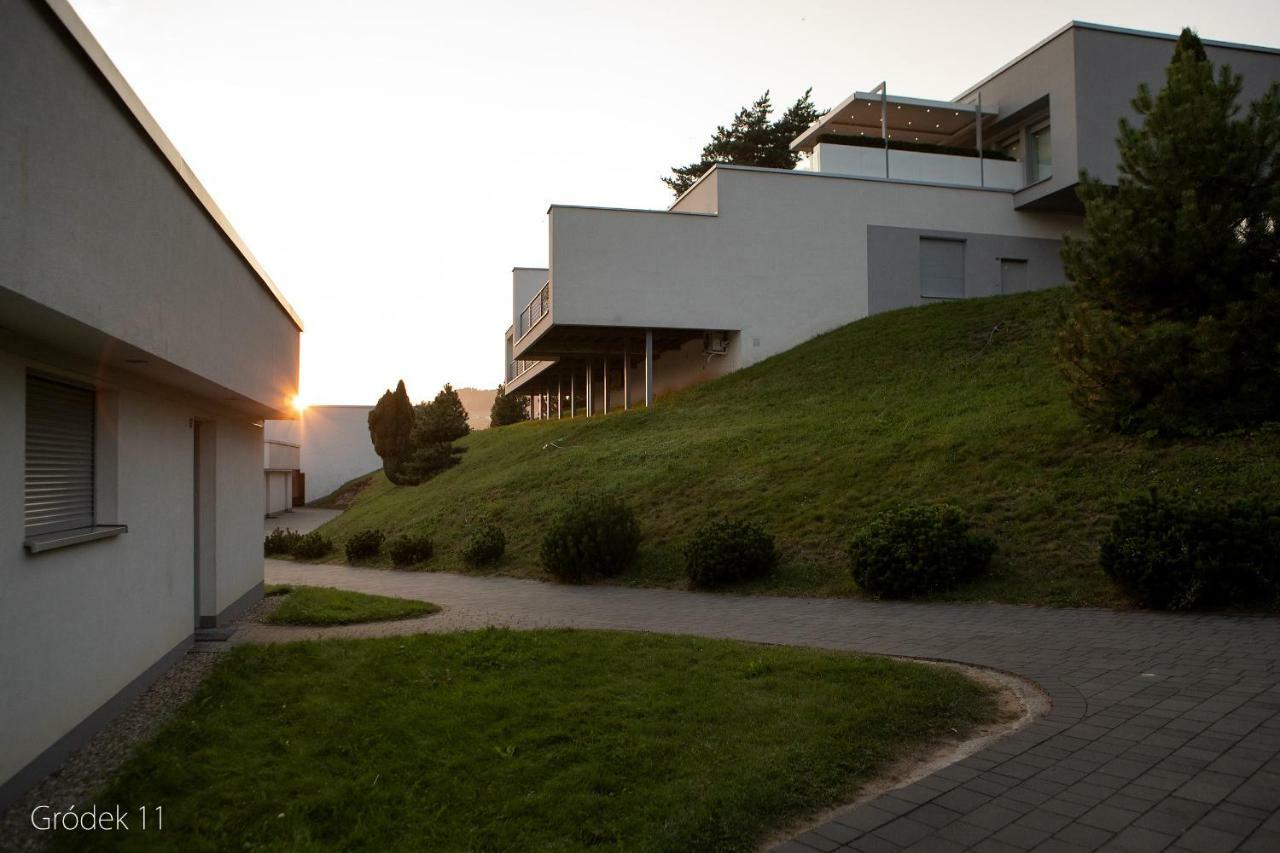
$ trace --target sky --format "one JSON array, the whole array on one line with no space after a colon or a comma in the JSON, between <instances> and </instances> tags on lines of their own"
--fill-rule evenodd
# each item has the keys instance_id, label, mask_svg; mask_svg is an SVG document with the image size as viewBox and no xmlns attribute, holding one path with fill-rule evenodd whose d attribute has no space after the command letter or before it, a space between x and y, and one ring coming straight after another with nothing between
<instances>
[{"instance_id":1,"label":"sky","mask_svg":"<svg viewBox=\"0 0 1280 853\"><path fill-rule=\"evenodd\" d=\"M780 110L809 88L823 109L884 79L892 91L925 98L951 98L1073 19L1165 32L1193 25L1205 38L1280 46L1280 9L1273 0L995 3L708 0L433 2L393 0L72 0L73 5L303 320L300 397L309 404L370 403L401 378L414 399L431 398L442 385L494 387L503 379L503 334L511 322L511 267L547 265L547 208L552 203L664 209L672 198L659 179L670 166L694 161L713 129L768 88Z\"/></svg>"}]
</instances>

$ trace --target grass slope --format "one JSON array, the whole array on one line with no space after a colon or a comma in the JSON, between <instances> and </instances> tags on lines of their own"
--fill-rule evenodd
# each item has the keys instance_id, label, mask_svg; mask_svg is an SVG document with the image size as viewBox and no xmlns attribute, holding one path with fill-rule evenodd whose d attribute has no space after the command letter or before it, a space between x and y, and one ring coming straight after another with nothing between
<instances>
[{"instance_id":1,"label":"grass slope","mask_svg":"<svg viewBox=\"0 0 1280 853\"><path fill-rule=\"evenodd\" d=\"M853 591L843 553L852 532L880 509L905 501L955 501L1001 545L993 575L952 594L953 598L1067 605L1117 605L1120 595L1096 566L1096 550L1114 498L1152 486L1236 495L1275 493L1280 477L1280 429L1202 441L1161 442L1088 432L1070 406L1050 353L1066 289L1031 294L954 302L888 313L850 324L742 371L659 401L655 408L594 418L522 424L471 435L462 464L419 487L391 487L380 474L347 513L323 529L338 540L364 527L431 532L438 545L434 568L464 569L454 555L474 520L489 516L504 526L509 542L505 574L539 576L537 549L544 520L574 490L613 489L636 507L646 539L641 563L622 583L682 586L681 543L698 525L722 513L757 519L777 535L785 558L777 577L745 588L788 594L841 594Z\"/></svg>"},{"instance_id":2,"label":"grass slope","mask_svg":"<svg viewBox=\"0 0 1280 853\"><path fill-rule=\"evenodd\" d=\"M164 828L156 831L58 833L61 850L254 850L748 850L792 821L844 801L892 762L935 741L959 736L998 715L994 693L956 673L910 663L815 650L759 646L730 641L607 632L487 632L239 648L230 653L194 698L154 740L142 746L95 802L163 805Z\"/></svg>"},{"instance_id":3,"label":"grass slope","mask_svg":"<svg viewBox=\"0 0 1280 853\"><path fill-rule=\"evenodd\" d=\"M264 620L267 624L313 626L330 626L404 619L431 614L440 610L437 605L417 600L366 594L326 587L298 586L268 586L266 594L270 596L284 595L284 599Z\"/></svg>"}]
</instances>

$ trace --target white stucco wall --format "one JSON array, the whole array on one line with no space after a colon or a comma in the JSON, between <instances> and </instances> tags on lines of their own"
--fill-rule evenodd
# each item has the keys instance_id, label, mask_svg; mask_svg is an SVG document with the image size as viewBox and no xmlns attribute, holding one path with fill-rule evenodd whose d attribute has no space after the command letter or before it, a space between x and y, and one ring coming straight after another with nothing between
<instances>
[{"instance_id":1,"label":"white stucco wall","mask_svg":"<svg viewBox=\"0 0 1280 853\"><path fill-rule=\"evenodd\" d=\"M261 527L262 485L261 429L251 422L127 377L95 375L82 365L50 359L37 362L13 352L0 352L0 590L0 782L5 781L191 634L196 620L194 560L193 417L216 425L217 465L212 595L205 596L204 616L212 616L262 583ZM121 536L33 555L23 549L23 493L25 454L25 385L28 368L96 386L114 399L116 431L106 438L115 455L115 510L98 522L127 524L130 530Z\"/></svg>"},{"instance_id":2,"label":"white stucco wall","mask_svg":"<svg viewBox=\"0 0 1280 853\"><path fill-rule=\"evenodd\" d=\"M737 366L745 366L868 314L868 229L871 225L1055 239L1080 225L1074 216L1015 212L1010 192L855 179L809 173L729 167L719 169L717 216L568 207L551 208L553 316L556 324L739 330ZM919 303L904 297L900 304L877 303L876 311Z\"/></svg>"},{"instance_id":3,"label":"white stucco wall","mask_svg":"<svg viewBox=\"0 0 1280 853\"><path fill-rule=\"evenodd\" d=\"M301 469L305 475L305 497L308 502L324 497L351 479L381 468L382 462L374 451L368 429L368 415L373 406L320 405L308 407L295 421L266 421L266 439L300 443Z\"/></svg>"},{"instance_id":4,"label":"white stucco wall","mask_svg":"<svg viewBox=\"0 0 1280 853\"><path fill-rule=\"evenodd\" d=\"M297 327L80 50L59 32L61 27L41 2L0 3L0 239L0 258L4 259L3 287L265 406L283 410L296 389Z\"/></svg>"}]
</instances>

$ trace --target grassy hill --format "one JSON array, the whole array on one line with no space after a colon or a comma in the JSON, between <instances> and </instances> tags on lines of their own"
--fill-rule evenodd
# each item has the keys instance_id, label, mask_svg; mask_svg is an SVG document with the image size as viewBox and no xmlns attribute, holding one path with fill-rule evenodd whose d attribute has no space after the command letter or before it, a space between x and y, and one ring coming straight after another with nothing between
<instances>
[{"instance_id":1,"label":"grassy hill","mask_svg":"<svg viewBox=\"0 0 1280 853\"><path fill-rule=\"evenodd\" d=\"M436 568L462 570L454 553L474 520L490 516L505 528L509 542L503 574L541 577L536 557L544 518L574 491L612 490L636 507L646 539L640 564L620 582L637 585L683 586L682 542L702 523L722 513L757 519L774 532L785 555L778 576L743 589L788 594L854 594L843 552L852 532L878 510L905 501L952 501L964 507L1000 544L994 574L951 595L959 599L1070 605L1117 605L1121 597L1096 566L1096 551L1114 499L1149 487L1194 489L1213 494L1275 493L1280 479L1280 428L1204 441L1160 442L1088 432L1070 406L1049 353L1066 290L948 303L884 314L845 326L743 371L658 401L653 410L520 425L470 435L462 464L419 487L391 487L380 474L349 511L324 529L338 540L364 527L427 531L437 540Z\"/></svg>"}]
</instances>

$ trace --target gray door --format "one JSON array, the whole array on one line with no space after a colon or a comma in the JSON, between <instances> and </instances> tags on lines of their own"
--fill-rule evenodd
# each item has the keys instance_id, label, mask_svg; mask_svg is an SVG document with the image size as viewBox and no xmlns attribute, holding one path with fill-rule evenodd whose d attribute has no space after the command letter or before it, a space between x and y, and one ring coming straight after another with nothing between
<instances>
[{"instance_id":1,"label":"gray door","mask_svg":"<svg viewBox=\"0 0 1280 853\"><path fill-rule=\"evenodd\" d=\"M1027 277L1027 261L1023 259L1002 258L1000 264L1000 282L1002 294L1012 294L1026 292L1028 288Z\"/></svg>"}]
</instances>

